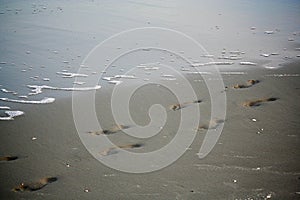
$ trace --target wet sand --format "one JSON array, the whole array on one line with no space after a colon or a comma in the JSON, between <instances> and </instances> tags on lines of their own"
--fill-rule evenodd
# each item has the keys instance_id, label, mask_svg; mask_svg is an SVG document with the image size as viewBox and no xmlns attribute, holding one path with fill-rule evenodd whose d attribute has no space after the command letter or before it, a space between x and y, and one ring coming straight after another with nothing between
<instances>
[{"instance_id":1,"label":"wet sand","mask_svg":"<svg viewBox=\"0 0 300 200\"><path fill-rule=\"evenodd\" d=\"M247 69L245 74L237 75L223 75L224 84L228 87L226 92L227 98L227 113L222 134L217 144L208 156L200 160L197 155L205 134L206 130L199 130L193 143L183 156L170 166L161 170L146 174L133 174L123 173L106 167L88 153L80 140L73 122L71 98L57 99L54 103L40 106L5 103L5 105L22 109L26 114L10 122L0 121L1 131L1 143L0 148L1 156L17 156L18 160L0 161L0 199L178 199L295 199L299 198L300 178L300 147L299 122L300 116L299 95L300 83L299 79L300 69L300 63L296 62L278 69L265 69L255 66ZM179 112L169 112L171 120L157 136L143 141L118 133L107 136L118 145L124 145L125 141L132 144L143 142L143 148L135 150L145 152L160 148L173 138L176 127L176 122L179 118ZM159 91L148 90L147 101L139 101L144 97L143 90L135 96L131 106L132 116L137 124L144 125L148 123L147 106L159 102L167 109L177 99L160 97ZM109 95L111 86L97 94L96 102L97 114L103 126L108 129L113 125L112 116L108 111ZM199 106L201 110L201 117L200 124L208 122L210 113L210 102L208 93L204 82L199 81L195 82L193 75L187 75L198 92L197 96L203 101L192 106ZM58 177L56 181L37 191L29 192L16 192L10 191L22 182L34 182L42 177ZM259 106L251 107L244 107L242 102L269 97L279 98L275 101L264 103ZM260 82L248 88L238 89L231 88L237 84L242 84L251 78Z\"/></svg>"}]
</instances>

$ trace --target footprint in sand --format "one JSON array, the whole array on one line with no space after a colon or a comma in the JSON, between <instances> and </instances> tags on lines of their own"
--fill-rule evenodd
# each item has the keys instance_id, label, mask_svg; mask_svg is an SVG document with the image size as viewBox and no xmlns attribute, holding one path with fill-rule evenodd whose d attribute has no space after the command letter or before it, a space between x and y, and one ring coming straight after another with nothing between
<instances>
[{"instance_id":1,"label":"footprint in sand","mask_svg":"<svg viewBox=\"0 0 300 200\"><path fill-rule=\"evenodd\" d=\"M182 104L173 104L169 106L169 109L175 111L183 108L189 105L197 103L201 103L203 101L199 100L195 100L197 101L190 102L186 102Z\"/></svg>"},{"instance_id":2,"label":"footprint in sand","mask_svg":"<svg viewBox=\"0 0 300 200\"><path fill-rule=\"evenodd\" d=\"M57 178L55 177L44 177L46 178L41 178L41 179L35 182L25 183L23 182L19 184L19 185L12 189L12 191L18 192L29 191L34 191L39 190L46 186L48 184L57 181Z\"/></svg>"},{"instance_id":3,"label":"footprint in sand","mask_svg":"<svg viewBox=\"0 0 300 200\"><path fill-rule=\"evenodd\" d=\"M12 161L18 159L18 157L16 156L2 156L1 158L0 156L0 161Z\"/></svg>"},{"instance_id":4,"label":"footprint in sand","mask_svg":"<svg viewBox=\"0 0 300 200\"><path fill-rule=\"evenodd\" d=\"M201 125L197 128L197 131L212 129L216 129L219 125L220 124L225 122L224 120L220 119L213 119L215 120L211 120L209 123Z\"/></svg>"},{"instance_id":5,"label":"footprint in sand","mask_svg":"<svg viewBox=\"0 0 300 200\"><path fill-rule=\"evenodd\" d=\"M274 101L278 100L278 98L270 97L272 98L265 98L251 101L247 101L243 103L244 108L245 107L249 107L260 106L261 104L262 103Z\"/></svg>"},{"instance_id":6,"label":"footprint in sand","mask_svg":"<svg viewBox=\"0 0 300 200\"><path fill-rule=\"evenodd\" d=\"M143 144L137 143L135 144L123 145L112 147L109 148L99 153L103 156L111 155L117 153L117 151L119 148L122 149L131 149L140 148L144 145Z\"/></svg>"},{"instance_id":7,"label":"footprint in sand","mask_svg":"<svg viewBox=\"0 0 300 200\"><path fill-rule=\"evenodd\" d=\"M108 135L116 133L122 130L130 128L130 126L120 125L115 125L109 129L102 130L96 131L89 131L86 133L93 135Z\"/></svg>"},{"instance_id":8,"label":"footprint in sand","mask_svg":"<svg viewBox=\"0 0 300 200\"><path fill-rule=\"evenodd\" d=\"M251 79L252 80L248 80L246 84L237 84L232 87L235 89L240 89L252 87L254 85L260 82L259 80L255 80Z\"/></svg>"}]
</instances>

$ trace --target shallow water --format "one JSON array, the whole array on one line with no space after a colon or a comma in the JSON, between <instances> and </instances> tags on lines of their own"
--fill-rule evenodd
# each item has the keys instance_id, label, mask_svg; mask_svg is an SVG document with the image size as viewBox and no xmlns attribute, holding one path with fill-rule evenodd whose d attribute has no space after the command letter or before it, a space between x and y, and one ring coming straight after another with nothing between
<instances>
[{"instance_id":1,"label":"shallow water","mask_svg":"<svg viewBox=\"0 0 300 200\"><path fill-rule=\"evenodd\" d=\"M79 1L72 3L65 1L25 1L1 1L0 12L0 39L1 43L0 52L1 69L0 78L0 84L2 88L15 91L20 95L27 95L29 91L26 85L42 85L49 82L53 87L72 87L74 80L63 79L55 73L66 69L67 72L76 73L83 59L94 46L116 33L136 27L160 27L173 29L184 33L192 37L200 43L217 62L222 61L216 58L222 55L221 51L240 51L246 53L242 55L243 61L259 60L268 63L269 67L275 67L289 59L294 59L300 52L295 50L300 41L300 14L300 4L296 1L232 1L228 2L214 1L209 2L192 0L183 2L182 1L153 1L152 2L130 1L115 2L111 1ZM124 73L131 68L131 57L123 58L117 69ZM99 68L85 70L88 76L101 76ZM118 44L112 44L112 48L134 48L135 43L133 42L127 46L118 46ZM145 63L145 59L137 54L134 59L139 63ZM153 52L148 53L156 57L156 63L164 54L157 55ZM69 96L69 93L60 92L53 94L59 96ZM163 38L157 38L153 43L159 45ZM268 57L262 57L261 54L270 54L279 53ZM167 42L171 45L175 41L168 37ZM274 31L274 34L264 34L267 30ZM240 62L236 62L231 68L237 68ZM6 93L2 97L12 97L12 94ZM188 58L193 61L193 55L184 55ZM87 88L95 85L86 85ZM287 40L292 37L294 41ZM251 30L251 26L256 28ZM247 68L252 66L243 66Z\"/></svg>"}]
</instances>

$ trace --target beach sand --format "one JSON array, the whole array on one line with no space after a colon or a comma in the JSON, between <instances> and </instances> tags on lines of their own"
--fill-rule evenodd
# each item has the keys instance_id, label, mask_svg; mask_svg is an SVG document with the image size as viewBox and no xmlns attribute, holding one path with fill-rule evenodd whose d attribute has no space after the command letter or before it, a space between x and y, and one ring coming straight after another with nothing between
<instances>
[{"instance_id":1,"label":"beach sand","mask_svg":"<svg viewBox=\"0 0 300 200\"><path fill-rule=\"evenodd\" d=\"M299 98L299 86L300 62L295 62L278 69L265 69L255 66L251 69L243 70L246 74L238 75L223 75L224 84L228 87L226 92L227 98L227 114L222 134L217 144L209 155L203 159L199 159L197 154L205 136L205 130L198 131L194 142L181 158L171 165L161 170L144 174L133 174L125 173L106 167L90 155L80 140L73 120L71 98L61 98L52 104L39 106L31 105L19 105L26 114L13 121L8 122L0 121L1 127L1 140L0 151L2 155L18 156L18 160L6 161L0 161L0 199L269 199L299 199L300 177L300 165L299 161L300 153L299 117L300 113ZM146 140L130 138L118 133L108 137L119 146L126 141L131 143L142 142L144 146L141 151L151 151L159 148L167 143L174 135L177 123L171 122L156 136ZM144 125L148 123L147 106L159 102L166 108L177 99L159 97L159 91L148 90L147 101L140 101L144 91L132 98L135 102L131 108L132 116L137 124ZM210 100L204 82L194 82L192 76L187 75L198 92L197 94L203 102L191 106L199 106L201 110L201 117L200 124L209 121ZM112 117L108 111L109 96L96 92L96 110L102 126L108 128L113 125ZM32 192L14 192L10 190L22 182L30 182L38 180L44 177L57 177L57 181L47 185L40 190ZM243 107L243 102L268 97L279 98L275 101L264 103L256 107ZM249 78L261 81L249 88L239 89L231 88L236 84L244 84ZM179 112L169 112L171 120L178 120ZM110 94L109 87L104 93Z\"/></svg>"}]
</instances>

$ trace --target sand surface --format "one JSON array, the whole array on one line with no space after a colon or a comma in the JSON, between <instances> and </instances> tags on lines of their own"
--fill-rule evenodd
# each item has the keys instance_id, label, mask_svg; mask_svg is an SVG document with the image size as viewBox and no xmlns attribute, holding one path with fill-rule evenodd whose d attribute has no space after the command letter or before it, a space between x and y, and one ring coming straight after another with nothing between
<instances>
[{"instance_id":1,"label":"sand surface","mask_svg":"<svg viewBox=\"0 0 300 200\"><path fill-rule=\"evenodd\" d=\"M169 167L152 173L144 174L127 174L106 167L89 154L79 139L72 117L71 102L69 98L58 100L53 104L40 106L28 105L21 105L27 115L10 122L1 122L1 153L20 156L18 160L0 163L1 183L1 198L6 199L132 199L246 199L264 199L270 196L274 199L295 199L299 197L299 187L300 167L298 159L300 150L299 136L299 62L280 69L272 70L256 68L243 75L223 75L224 82L228 89L226 93L227 97L227 114L223 132L217 144L211 153L205 158L200 160L197 155L206 131L199 131L191 147L182 157ZM173 100L162 97L157 90L147 97L148 101L139 101L139 97L135 97L132 101L138 101L132 108L132 117L139 123L147 123L148 117L145 108L149 104L159 101L166 106ZM58 180L35 192L16 193L9 191L21 181L34 181L46 176L57 176ZM168 142L174 132L174 124L167 125L160 134L143 142L144 146L143 151L151 151L160 147ZM113 123L107 108L109 89L97 94L96 109L104 127L109 127ZM210 101L205 95L205 84L196 82L195 86L199 88L199 95L204 101L198 105L203 112L201 116L203 121L208 120ZM263 97L278 97L277 101L263 104L254 108L243 107L242 102ZM236 90L230 87L238 83L243 83L249 79L256 79L261 82L250 88ZM124 141L137 142L138 140L126 137L122 134L111 135L111 140L119 144ZM176 113L171 115L171 121L176 119ZM289 76L277 77L281 74L289 74ZM258 120L253 123L252 118ZM32 141L33 136L38 139Z\"/></svg>"}]
</instances>

